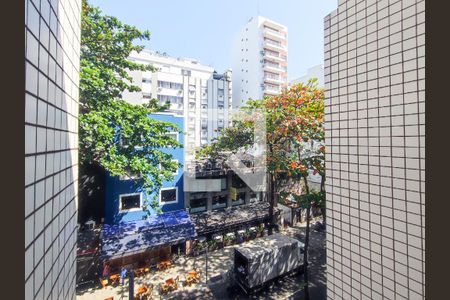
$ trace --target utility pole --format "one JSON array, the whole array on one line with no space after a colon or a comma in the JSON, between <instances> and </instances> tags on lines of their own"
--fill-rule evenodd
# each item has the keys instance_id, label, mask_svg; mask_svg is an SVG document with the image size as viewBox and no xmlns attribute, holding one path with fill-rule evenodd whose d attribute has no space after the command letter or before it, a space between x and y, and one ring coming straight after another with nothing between
<instances>
[{"instance_id":1,"label":"utility pole","mask_svg":"<svg viewBox=\"0 0 450 300\"><path fill-rule=\"evenodd\" d=\"M205 267L205 284L207 284L208 280L208 246L206 246L205 256L206 260Z\"/></svg>"},{"instance_id":2,"label":"utility pole","mask_svg":"<svg viewBox=\"0 0 450 300\"><path fill-rule=\"evenodd\" d=\"M132 269L131 272L129 274L129 298L130 300L134 300L134 272Z\"/></svg>"}]
</instances>

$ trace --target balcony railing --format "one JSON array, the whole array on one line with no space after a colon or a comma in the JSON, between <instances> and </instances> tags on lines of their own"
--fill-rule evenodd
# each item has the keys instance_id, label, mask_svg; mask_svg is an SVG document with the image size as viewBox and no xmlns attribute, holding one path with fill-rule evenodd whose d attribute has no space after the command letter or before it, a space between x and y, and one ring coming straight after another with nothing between
<instances>
[{"instance_id":1,"label":"balcony railing","mask_svg":"<svg viewBox=\"0 0 450 300\"><path fill-rule=\"evenodd\" d=\"M281 77L278 75L273 75L265 74L264 77L264 79L267 79L280 80Z\"/></svg>"},{"instance_id":2,"label":"balcony railing","mask_svg":"<svg viewBox=\"0 0 450 300\"><path fill-rule=\"evenodd\" d=\"M267 85L264 87L264 91L267 92L273 92L277 93L281 91L280 87L278 86L276 87Z\"/></svg>"},{"instance_id":3,"label":"balcony railing","mask_svg":"<svg viewBox=\"0 0 450 300\"><path fill-rule=\"evenodd\" d=\"M284 39L286 38L286 35L284 33L271 29L267 27L265 27L263 31L264 34L266 34L274 36L279 38Z\"/></svg>"},{"instance_id":4,"label":"balcony railing","mask_svg":"<svg viewBox=\"0 0 450 300\"><path fill-rule=\"evenodd\" d=\"M284 45L279 42L273 41L268 39L264 39L264 45L268 46L277 47L275 48L284 50L286 49L285 45Z\"/></svg>"}]
</instances>

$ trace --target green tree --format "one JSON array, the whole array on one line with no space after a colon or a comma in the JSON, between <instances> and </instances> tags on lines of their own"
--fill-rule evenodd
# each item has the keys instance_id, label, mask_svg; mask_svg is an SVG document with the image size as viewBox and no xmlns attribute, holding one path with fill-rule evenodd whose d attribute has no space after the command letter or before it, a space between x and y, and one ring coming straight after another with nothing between
<instances>
[{"instance_id":1,"label":"green tree","mask_svg":"<svg viewBox=\"0 0 450 300\"><path fill-rule=\"evenodd\" d=\"M317 88L317 80L313 79L306 83L298 84L284 91L281 95L269 97L259 100L249 100L242 110L256 110L264 112L266 123L267 163L268 189L265 195L269 202L269 216L273 220L274 207L277 203L277 191L280 186L280 178L289 177L301 179L303 175L306 179L309 170L313 168L312 156L305 155L306 145L312 141L323 141L324 134L323 129L323 123L324 105L323 101L324 95L323 89ZM254 123L244 118L233 122L233 126L225 129L214 142L200 149L199 156L214 159L219 158L224 151L236 152L241 149L250 147L253 143L253 129Z\"/></svg>"},{"instance_id":2,"label":"green tree","mask_svg":"<svg viewBox=\"0 0 450 300\"><path fill-rule=\"evenodd\" d=\"M274 220L273 213L277 202L284 199L277 199L277 197L290 197L297 201L300 207L306 211L307 219L307 225L305 231L305 250L304 254L305 270L305 293L308 297L308 254L310 227L309 221L310 211L313 206L324 207L324 195L323 190L325 174L324 163L324 154L325 148L321 145L317 150L314 144L324 142L324 90L317 87L317 79L312 79L305 83L297 84L284 91L278 96L266 97L261 100L249 100L243 109L261 109L265 112L266 126L268 190L266 194L269 202L269 216ZM241 120L232 128L225 130L212 145L205 147L200 154L215 157L220 150L234 150L249 146L253 141L253 124L245 120ZM322 176L321 192L310 191L307 178L311 169ZM282 182L287 178L303 182L303 187L298 190L291 190L286 193L278 193L282 186ZM233 139L240 141L233 144Z\"/></svg>"},{"instance_id":3,"label":"green tree","mask_svg":"<svg viewBox=\"0 0 450 300\"><path fill-rule=\"evenodd\" d=\"M140 52L144 46L135 45L134 40L150 40L150 31L140 31L136 27L124 24L114 17L103 15L99 9L88 4L86 0L82 1L81 35L80 76L80 114L79 118L80 160L83 165L97 164L114 176L124 175L142 184L147 194L154 194L153 199L145 205L158 210L159 206L156 196L164 180L171 180L175 171L179 167L178 163L172 161L172 156L164 152L162 148L182 146L179 142L167 135L167 133L180 130L175 124L153 119L148 115L164 110L167 106L162 106L154 99L142 105L135 105L128 103L121 99L122 93L126 90L133 92L140 91L139 86L133 85L132 78L128 72L137 70L146 71L156 71L152 66L137 63L127 59L132 51Z\"/></svg>"}]
</instances>

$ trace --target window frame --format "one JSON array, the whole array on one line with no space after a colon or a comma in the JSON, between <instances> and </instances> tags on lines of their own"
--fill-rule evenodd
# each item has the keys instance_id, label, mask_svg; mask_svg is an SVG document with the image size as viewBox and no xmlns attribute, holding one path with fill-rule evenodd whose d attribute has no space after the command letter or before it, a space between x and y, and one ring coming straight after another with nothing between
<instances>
[{"instance_id":1,"label":"window frame","mask_svg":"<svg viewBox=\"0 0 450 300\"><path fill-rule=\"evenodd\" d=\"M160 205L173 204L178 203L178 187L174 186L176 187L165 187L160 189L159 194L159 203ZM162 200L162 192L166 190L172 190L170 189L175 189L176 200L174 201L164 202L160 201Z\"/></svg>"},{"instance_id":2,"label":"window frame","mask_svg":"<svg viewBox=\"0 0 450 300\"><path fill-rule=\"evenodd\" d=\"M142 211L143 209L143 196L142 192L138 192L140 193L134 193L120 194L119 197L119 212L122 213L133 212L138 211ZM122 209L122 199L123 197L132 196L137 196L135 195L139 195L140 205L139 203L139 208Z\"/></svg>"},{"instance_id":3,"label":"window frame","mask_svg":"<svg viewBox=\"0 0 450 300\"><path fill-rule=\"evenodd\" d=\"M173 173L174 177L175 176L179 175L179 168L177 168L176 172ZM179 160L177 159L173 159L170 161L176 161L177 163L178 164L179 164ZM160 170L162 170L161 167L162 167L160 162L158 165L158 166Z\"/></svg>"}]
</instances>

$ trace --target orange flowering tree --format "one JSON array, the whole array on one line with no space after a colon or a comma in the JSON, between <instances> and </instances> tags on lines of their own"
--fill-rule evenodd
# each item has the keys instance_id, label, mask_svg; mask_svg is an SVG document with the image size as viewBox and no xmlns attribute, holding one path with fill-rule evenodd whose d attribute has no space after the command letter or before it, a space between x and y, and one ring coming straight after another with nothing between
<instances>
[{"instance_id":1,"label":"orange flowering tree","mask_svg":"<svg viewBox=\"0 0 450 300\"><path fill-rule=\"evenodd\" d=\"M316 145L323 141L324 137L323 121L324 117L324 93L323 89L318 88L316 79L312 79L305 83L300 83L285 90L279 96L272 96L259 100L249 100L242 110L256 110L264 112L266 121L267 167L267 177L268 189L266 195L269 202L269 216L273 220L274 207L278 203L277 191L280 186L280 179L287 177L300 180L303 178L305 182L306 192L309 193L308 183L306 179L310 171L324 175L323 158L319 154L324 152L324 147L322 152L318 151ZM224 129L219 137L210 145L205 146L199 153L204 157L216 157L220 151L233 151L247 147L253 143L253 127L255 123L250 119L241 119L234 123L232 127ZM298 194L303 193L299 190Z\"/></svg>"},{"instance_id":2,"label":"orange flowering tree","mask_svg":"<svg viewBox=\"0 0 450 300\"><path fill-rule=\"evenodd\" d=\"M274 220L274 206L279 202L276 198L277 192L281 186L281 179L290 178L294 180L304 180L303 189L288 193L279 193L283 197L289 196L295 199L298 203L307 213L307 225L305 235L305 276L306 286L305 293L307 293L307 256L309 241L309 220L310 210L313 205L324 208L324 188L325 172L324 157L325 153L324 138L324 90L317 86L317 79L313 78L306 83L299 83L283 91L280 95L267 97L261 100L249 100L242 110L255 109L264 111L266 121L267 165L267 183L268 189L265 195L269 202L269 214L272 221ZM220 136L210 145L205 146L200 152L201 156L212 157L217 156L217 152L224 151L233 151L250 146L253 142L253 127L255 123L248 119L235 122L233 126L222 131ZM321 192L310 191L307 179L310 173L322 175ZM273 232L270 227L269 233Z\"/></svg>"}]
</instances>

